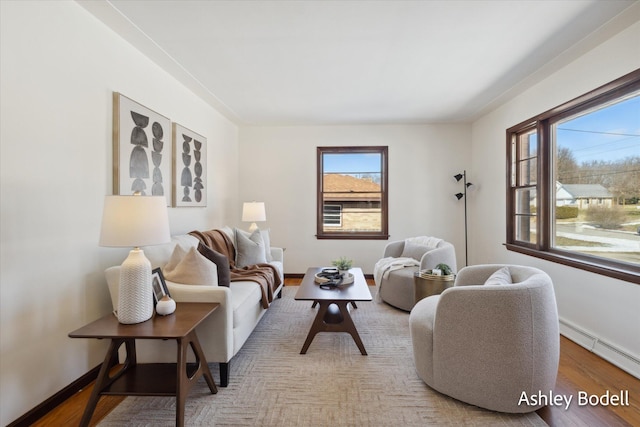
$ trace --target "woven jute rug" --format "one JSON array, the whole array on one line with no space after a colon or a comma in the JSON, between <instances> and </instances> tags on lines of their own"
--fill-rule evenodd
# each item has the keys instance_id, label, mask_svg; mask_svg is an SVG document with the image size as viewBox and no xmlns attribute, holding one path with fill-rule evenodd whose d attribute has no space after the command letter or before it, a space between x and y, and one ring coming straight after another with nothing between
<instances>
[{"instance_id":1,"label":"woven jute rug","mask_svg":"<svg viewBox=\"0 0 640 427\"><path fill-rule=\"evenodd\" d=\"M185 425L190 426L510 426L546 426L537 414L513 415L491 412L454 400L431 389L420 380L415 371L409 329L409 315L383 303L358 302L358 308L350 311L369 356L361 355L351 336L345 333L319 333L304 356L299 354L316 312L309 302L293 300L298 287L285 287L282 298L274 302L242 349L230 362L230 385L211 395L202 377L188 396L185 411ZM100 423L100 427L121 426L170 426L175 424L175 397L128 397ZM218 385L219 381L218 365L211 363L211 370Z\"/></svg>"}]
</instances>

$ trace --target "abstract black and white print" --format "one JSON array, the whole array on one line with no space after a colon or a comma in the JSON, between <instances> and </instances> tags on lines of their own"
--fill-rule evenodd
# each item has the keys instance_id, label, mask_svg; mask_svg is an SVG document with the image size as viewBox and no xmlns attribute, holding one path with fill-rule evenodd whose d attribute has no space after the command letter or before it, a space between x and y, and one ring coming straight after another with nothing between
<instances>
[{"instance_id":1,"label":"abstract black and white print","mask_svg":"<svg viewBox=\"0 0 640 427\"><path fill-rule=\"evenodd\" d=\"M166 196L167 204L170 207L172 182L170 141L167 145L171 120L143 106L121 94L114 91L114 193L122 195L139 194L143 195Z\"/></svg>"},{"instance_id":2,"label":"abstract black and white print","mask_svg":"<svg viewBox=\"0 0 640 427\"><path fill-rule=\"evenodd\" d=\"M173 206L179 207L182 206L206 206L206 138L174 122L173 126L174 156L174 171Z\"/></svg>"}]
</instances>

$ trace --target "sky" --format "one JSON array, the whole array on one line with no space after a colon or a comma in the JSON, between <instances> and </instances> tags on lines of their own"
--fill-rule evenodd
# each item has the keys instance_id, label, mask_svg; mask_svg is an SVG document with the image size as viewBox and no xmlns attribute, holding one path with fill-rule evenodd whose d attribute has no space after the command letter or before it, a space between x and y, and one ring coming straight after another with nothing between
<instances>
[{"instance_id":1,"label":"sky","mask_svg":"<svg viewBox=\"0 0 640 427\"><path fill-rule=\"evenodd\" d=\"M595 160L616 161L632 156L640 157L640 93L636 93L635 97L564 122L559 123L557 131L557 143L559 147L566 147L571 150L578 164ZM360 154L324 154L323 164L325 172L352 174L380 171L380 155L376 153Z\"/></svg>"},{"instance_id":2,"label":"sky","mask_svg":"<svg viewBox=\"0 0 640 427\"><path fill-rule=\"evenodd\" d=\"M594 160L614 161L623 159L630 156L640 156L640 94L636 93L634 97L610 106L565 122L559 123L557 131L557 146L571 149L577 163L590 162Z\"/></svg>"},{"instance_id":3,"label":"sky","mask_svg":"<svg viewBox=\"0 0 640 427\"><path fill-rule=\"evenodd\" d=\"M324 172L327 173L362 173L381 172L381 155L377 153L359 153L357 154L324 154L323 160Z\"/></svg>"}]
</instances>

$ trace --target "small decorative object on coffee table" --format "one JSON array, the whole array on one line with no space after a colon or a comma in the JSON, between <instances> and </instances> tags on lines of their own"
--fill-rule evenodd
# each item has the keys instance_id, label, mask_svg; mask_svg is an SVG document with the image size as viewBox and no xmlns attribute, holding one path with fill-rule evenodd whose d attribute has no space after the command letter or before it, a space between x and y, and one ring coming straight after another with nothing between
<instances>
[{"instance_id":1,"label":"small decorative object on coffee table","mask_svg":"<svg viewBox=\"0 0 640 427\"><path fill-rule=\"evenodd\" d=\"M439 294L449 287L453 286L455 277L450 267L446 264L440 263L434 269L426 270L421 270L415 273L414 276L415 303L426 297Z\"/></svg>"},{"instance_id":2,"label":"small decorative object on coffee table","mask_svg":"<svg viewBox=\"0 0 640 427\"><path fill-rule=\"evenodd\" d=\"M319 284L323 289L328 289L339 286L353 283L355 279L353 274L347 270L345 271L334 268L328 267L330 268L323 268L315 274L314 278L315 282Z\"/></svg>"},{"instance_id":3,"label":"small decorative object on coffee table","mask_svg":"<svg viewBox=\"0 0 640 427\"><path fill-rule=\"evenodd\" d=\"M341 256L341 257L337 259L332 261L332 265L334 266L342 273L348 272L349 269L352 268L353 261L344 256Z\"/></svg>"}]
</instances>

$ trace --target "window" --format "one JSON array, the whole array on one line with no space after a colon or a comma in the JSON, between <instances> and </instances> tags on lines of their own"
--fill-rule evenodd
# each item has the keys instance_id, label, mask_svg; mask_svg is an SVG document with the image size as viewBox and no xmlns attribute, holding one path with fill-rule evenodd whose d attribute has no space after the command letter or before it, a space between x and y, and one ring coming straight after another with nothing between
<instances>
[{"instance_id":1,"label":"window","mask_svg":"<svg viewBox=\"0 0 640 427\"><path fill-rule=\"evenodd\" d=\"M342 227L342 205L333 205L325 204L323 208L324 209L323 214L323 222L325 227Z\"/></svg>"},{"instance_id":2,"label":"window","mask_svg":"<svg viewBox=\"0 0 640 427\"><path fill-rule=\"evenodd\" d=\"M507 130L508 175L507 196L507 249L512 250L640 284L640 69L613 82Z\"/></svg>"},{"instance_id":3,"label":"window","mask_svg":"<svg viewBox=\"0 0 640 427\"><path fill-rule=\"evenodd\" d=\"M362 147L317 147L317 158L318 187L317 196L317 239L388 239L387 175L388 147L364 146Z\"/></svg>"}]
</instances>

